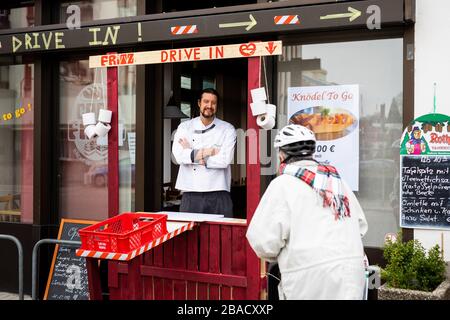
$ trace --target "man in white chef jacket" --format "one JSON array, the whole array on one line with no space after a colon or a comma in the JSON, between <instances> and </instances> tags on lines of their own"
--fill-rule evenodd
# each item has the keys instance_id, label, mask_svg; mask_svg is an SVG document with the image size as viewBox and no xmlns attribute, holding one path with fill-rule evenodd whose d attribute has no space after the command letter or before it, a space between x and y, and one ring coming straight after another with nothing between
<instances>
[{"instance_id":1,"label":"man in white chef jacket","mask_svg":"<svg viewBox=\"0 0 450 320\"><path fill-rule=\"evenodd\" d=\"M180 166L175 188L183 192L180 209L181 212L216 214L222 214L226 217L232 217L232 201L230 196L231 176L231 170L230 165L233 160L236 141L236 132L232 125L216 117L217 105L219 96L216 90L209 88L204 90L200 93L198 104L200 111L200 116L180 124L175 135L172 150L175 159Z\"/></svg>"}]
</instances>

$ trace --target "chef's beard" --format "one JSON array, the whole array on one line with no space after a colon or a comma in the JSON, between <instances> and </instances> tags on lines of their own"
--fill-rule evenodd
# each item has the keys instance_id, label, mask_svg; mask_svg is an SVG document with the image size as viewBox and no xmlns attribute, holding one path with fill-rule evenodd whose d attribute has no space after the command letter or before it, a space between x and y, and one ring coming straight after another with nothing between
<instances>
[{"instance_id":1,"label":"chef's beard","mask_svg":"<svg viewBox=\"0 0 450 320\"><path fill-rule=\"evenodd\" d=\"M206 112L204 111L200 113L202 114L202 116L207 119L213 118L215 115L215 113L211 111L210 110L210 114L206 114Z\"/></svg>"}]
</instances>

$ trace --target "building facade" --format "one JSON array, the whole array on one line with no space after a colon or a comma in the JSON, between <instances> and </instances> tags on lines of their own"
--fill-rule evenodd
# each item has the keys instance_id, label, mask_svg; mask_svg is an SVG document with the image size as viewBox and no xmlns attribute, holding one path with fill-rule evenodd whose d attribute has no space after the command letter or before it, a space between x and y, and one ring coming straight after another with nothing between
<instances>
[{"instance_id":1,"label":"building facade","mask_svg":"<svg viewBox=\"0 0 450 320\"><path fill-rule=\"evenodd\" d=\"M60 219L103 220L111 216L108 194L108 139L87 139L82 126L82 114L108 108L108 71L104 68L89 68L89 57L115 52L120 53L165 50L266 41L283 41L282 55L261 58L260 77L271 102L277 105L276 130L287 124L296 108L289 94L300 88L341 88L349 84L358 89L355 113L357 137L345 146L350 153L336 147L339 157L355 168L351 178L356 181L354 189L368 219L369 231L363 241L371 264L383 263L382 250L385 235L399 230L399 200L398 196L399 150L397 146L404 127L416 116L427 113L433 81L444 89L447 77L432 63L448 61L440 51L443 19L432 18L444 12L439 5L432 7L424 0L379 0L345 1L310 0L274 1L160 1L126 0L54 1L18 1L7 7L0 6L0 94L0 199L1 233L17 236L25 247L25 282L27 291L31 282L31 253L34 243L43 238L56 238ZM189 117L198 116L196 95L202 88L215 87L221 95L218 116L238 128L238 142L232 170L232 194L236 218L249 218L249 192L261 195L276 173L276 157L272 146L274 131L260 131L259 190L248 188L253 183L248 180L248 137L249 100L247 89L249 69L246 59L229 59L180 62L169 52L166 63L120 66L117 74L118 90L118 208L117 212L177 210L180 195L173 189L178 169L170 154L173 132L182 119L165 118L164 107L174 103ZM7 262L0 266L0 290L16 291L15 247L1 241L0 249ZM44 290L53 249L41 248L39 268L39 292ZM420 238L428 246L441 239L441 232L403 229L404 239ZM447 97L442 93L440 103L443 114ZM341 137L325 138L326 144ZM440 6L449 5L442 0Z\"/></svg>"}]
</instances>

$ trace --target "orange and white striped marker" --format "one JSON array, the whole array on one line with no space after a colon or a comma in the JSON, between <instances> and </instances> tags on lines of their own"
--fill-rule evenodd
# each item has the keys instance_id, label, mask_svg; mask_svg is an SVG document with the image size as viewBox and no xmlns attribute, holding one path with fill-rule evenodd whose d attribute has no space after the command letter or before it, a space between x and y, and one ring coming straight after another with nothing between
<instances>
[{"instance_id":1,"label":"orange and white striped marker","mask_svg":"<svg viewBox=\"0 0 450 320\"><path fill-rule=\"evenodd\" d=\"M299 21L298 15L284 15L282 16L275 16L274 19L274 23L277 25L281 25L296 24L300 24L300 19Z\"/></svg>"},{"instance_id":2,"label":"orange and white striped marker","mask_svg":"<svg viewBox=\"0 0 450 320\"><path fill-rule=\"evenodd\" d=\"M98 251L94 250L78 249L76 251L76 255L87 258L94 258L111 260L128 261L165 242L186 231L191 230L194 226L195 222L190 222L188 223L180 223L181 227L176 228L175 230L164 235L130 252L126 253L119 253Z\"/></svg>"},{"instance_id":3,"label":"orange and white striped marker","mask_svg":"<svg viewBox=\"0 0 450 320\"><path fill-rule=\"evenodd\" d=\"M181 35L198 33L198 30L197 25L188 25L186 26L177 26L171 27L171 33L174 35Z\"/></svg>"}]
</instances>

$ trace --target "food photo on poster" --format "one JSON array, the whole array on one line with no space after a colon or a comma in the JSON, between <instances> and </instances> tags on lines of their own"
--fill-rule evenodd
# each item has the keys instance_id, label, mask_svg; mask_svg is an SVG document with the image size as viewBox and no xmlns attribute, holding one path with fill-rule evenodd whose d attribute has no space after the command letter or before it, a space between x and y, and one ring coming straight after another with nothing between
<instances>
[{"instance_id":1,"label":"food photo on poster","mask_svg":"<svg viewBox=\"0 0 450 320\"><path fill-rule=\"evenodd\" d=\"M359 89L359 85L340 85L336 86L324 86L292 87L288 88L288 115L289 123L298 124L309 128L314 132L317 140L317 147L315 158L318 162L330 163L334 164L353 190L357 191L359 187L359 108L360 102Z\"/></svg>"}]
</instances>

